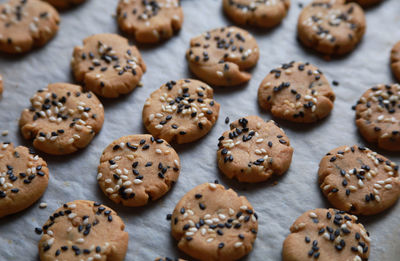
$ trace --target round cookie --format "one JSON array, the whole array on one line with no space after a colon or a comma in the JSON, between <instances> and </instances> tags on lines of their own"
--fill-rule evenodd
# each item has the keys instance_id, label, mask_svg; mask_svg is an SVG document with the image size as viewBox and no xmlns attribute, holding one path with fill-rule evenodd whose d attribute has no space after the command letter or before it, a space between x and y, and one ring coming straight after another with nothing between
<instances>
[{"instance_id":1,"label":"round cookie","mask_svg":"<svg viewBox=\"0 0 400 261\"><path fill-rule=\"evenodd\" d=\"M81 86L64 83L56 83L47 85L47 88L39 90L31 99L31 107L22 111L19 123L22 134L25 139L33 139L33 143L34 147L49 154L60 155L69 154L74 152L87 146L102 127L104 119L104 111L103 106L94 94L90 92L82 92Z\"/></svg>"},{"instance_id":2,"label":"round cookie","mask_svg":"<svg viewBox=\"0 0 400 261\"><path fill-rule=\"evenodd\" d=\"M29 207L40 198L45 191L48 185L49 173L46 162L34 153L34 151L22 146L14 147L12 143L4 143L0 143L0 217L19 212Z\"/></svg>"},{"instance_id":3,"label":"round cookie","mask_svg":"<svg viewBox=\"0 0 400 261\"><path fill-rule=\"evenodd\" d=\"M383 1L381 0L353 0L351 1L355 2L364 7L369 7L379 3Z\"/></svg>"},{"instance_id":4,"label":"round cookie","mask_svg":"<svg viewBox=\"0 0 400 261\"><path fill-rule=\"evenodd\" d=\"M291 233L285 240L283 244L282 257L282 261L302 261L309 260L330 261L334 260L353 261L367 261L370 253L370 241L369 234L365 229L363 225L357 221L357 217L335 209L323 209L319 209L311 210L304 213L294 222L290 229Z\"/></svg>"},{"instance_id":5,"label":"round cookie","mask_svg":"<svg viewBox=\"0 0 400 261\"><path fill-rule=\"evenodd\" d=\"M8 2L0 5L0 10L2 10L2 18L0 21L0 51L11 54L28 52L33 48L45 45L58 31L58 25L60 20L58 12L50 5L44 2L37 0L11 0Z\"/></svg>"},{"instance_id":6,"label":"round cookie","mask_svg":"<svg viewBox=\"0 0 400 261\"><path fill-rule=\"evenodd\" d=\"M170 81L163 85L157 90L153 92L144 104L142 115L143 122L147 130L155 137L164 139L168 142L176 142L179 144L191 142L201 138L208 133L215 123L218 118L220 105L213 100L213 89L206 84L197 80L187 79L182 79L177 81Z\"/></svg>"},{"instance_id":7,"label":"round cookie","mask_svg":"<svg viewBox=\"0 0 400 261\"><path fill-rule=\"evenodd\" d=\"M287 14L288 10L290 6L290 0L262 0L264 1L256 0L223 0L223 8L226 15L234 22L239 25L251 25L266 28L270 28L275 26L279 24Z\"/></svg>"},{"instance_id":8,"label":"round cookie","mask_svg":"<svg viewBox=\"0 0 400 261\"><path fill-rule=\"evenodd\" d=\"M117 9L117 19L120 29L126 33L134 36L137 42L144 43L156 43L171 38L173 34L181 29L183 21L183 12L180 4L180 0L154 0L150 1L132 0L120 0Z\"/></svg>"},{"instance_id":9,"label":"round cookie","mask_svg":"<svg viewBox=\"0 0 400 261\"><path fill-rule=\"evenodd\" d=\"M84 0L43 0L45 1L52 5L58 9L62 10L65 9L73 7L82 3L86 1Z\"/></svg>"},{"instance_id":10,"label":"round cookie","mask_svg":"<svg viewBox=\"0 0 400 261\"><path fill-rule=\"evenodd\" d=\"M228 27L224 27L212 30L204 33L191 39L189 48L186 53L186 57L189 63L190 70L198 77L202 80L211 85L222 86L234 86L242 84L250 80L251 74L245 71L255 66L259 58L259 51L257 43L254 37L246 31L237 27L232 26Z\"/></svg>"},{"instance_id":11,"label":"round cookie","mask_svg":"<svg viewBox=\"0 0 400 261\"><path fill-rule=\"evenodd\" d=\"M353 3L343 4L339 1L332 4L324 2L314 1L303 9L299 16L297 27L299 40L305 45L323 54L330 55L342 55L351 52L361 40L366 28L366 24L364 12L358 4Z\"/></svg>"},{"instance_id":12,"label":"round cookie","mask_svg":"<svg viewBox=\"0 0 400 261\"><path fill-rule=\"evenodd\" d=\"M369 215L380 213L394 204L400 196L400 181L398 171L398 166L383 156L376 153L367 148L359 146L341 146L327 153L321 160L318 173L320 187L323 193L334 207L354 214Z\"/></svg>"},{"instance_id":13,"label":"round cookie","mask_svg":"<svg viewBox=\"0 0 400 261\"><path fill-rule=\"evenodd\" d=\"M390 57L391 61L391 65L392 71L398 81L400 82L400 41L393 46L393 47L391 51L391 55Z\"/></svg>"},{"instance_id":14,"label":"round cookie","mask_svg":"<svg viewBox=\"0 0 400 261\"><path fill-rule=\"evenodd\" d=\"M377 143L380 148L392 151L400 151L400 112L398 98L398 93L400 90L400 85L398 84L386 85L380 84L369 89L363 94L355 106L356 116L356 124L361 134L368 142Z\"/></svg>"},{"instance_id":15,"label":"round cookie","mask_svg":"<svg viewBox=\"0 0 400 261\"><path fill-rule=\"evenodd\" d=\"M140 83L141 78L146 70L146 66L138 50L135 46L130 46L127 39L121 36L114 34L97 34L88 37L83 40L83 46L78 46L74 48L73 57L71 63L73 73L77 81L84 84L85 88L101 96L108 98L115 98L122 94L127 94L137 87Z\"/></svg>"},{"instance_id":16,"label":"round cookie","mask_svg":"<svg viewBox=\"0 0 400 261\"><path fill-rule=\"evenodd\" d=\"M39 252L41 261L46 261L67 260L71 261L90 260L104 260L123 261L126 254L129 238L128 233L124 231L125 225L121 218L110 208L102 204L87 200L77 200L65 204L53 213L43 227L43 235L39 243Z\"/></svg>"},{"instance_id":17,"label":"round cookie","mask_svg":"<svg viewBox=\"0 0 400 261\"><path fill-rule=\"evenodd\" d=\"M264 79L260 85L258 91L258 103L263 109L271 111L273 116L295 122L309 123L318 121L327 116L333 108L333 103L335 99L335 95L328 81L321 71L316 67L308 63L294 62L290 62L270 71L270 72Z\"/></svg>"},{"instance_id":18,"label":"round cookie","mask_svg":"<svg viewBox=\"0 0 400 261\"><path fill-rule=\"evenodd\" d=\"M196 259L204 261L229 260L236 260L246 255L252 250L252 246L256 238L258 226L258 217L248 200L243 196L238 196L236 192L231 189L226 190L222 185L211 183L205 183L196 187L183 196L174 209L171 219L172 236L179 241L178 246L182 251Z\"/></svg>"},{"instance_id":19,"label":"round cookie","mask_svg":"<svg viewBox=\"0 0 400 261\"><path fill-rule=\"evenodd\" d=\"M230 131L226 131L219 139L217 158L219 168L228 178L235 178L242 182L259 182L267 180L273 175L282 175L289 167L292 159L293 149L290 145L289 138L285 135L284 131L280 128L272 121L265 122L259 116L249 116L240 119L230 124Z\"/></svg>"},{"instance_id":20,"label":"round cookie","mask_svg":"<svg viewBox=\"0 0 400 261\"><path fill-rule=\"evenodd\" d=\"M116 203L122 203L123 205L133 207L146 205L149 200L155 200L161 197L169 191L171 187L178 179L180 170L180 161L176 152L168 143L161 139L156 139L150 135L144 134L142 135L135 135L125 136L113 142L104 150L100 160L97 179L102 191L112 200Z\"/></svg>"}]
</instances>

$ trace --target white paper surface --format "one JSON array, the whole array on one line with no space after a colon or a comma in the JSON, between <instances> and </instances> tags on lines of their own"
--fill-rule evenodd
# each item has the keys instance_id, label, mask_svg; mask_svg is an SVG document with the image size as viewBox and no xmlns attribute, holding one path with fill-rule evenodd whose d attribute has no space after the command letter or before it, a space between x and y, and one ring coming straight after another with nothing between
<instances>
[{"instance_id":1,"label":"white paper surface","mask_svg":"<svg viewBox=\"0 0 400 261\"><path fill-rule=\"evenodd\" d=\"M40 237L34 232L34 228L43 225L49 215L63 203L78 199L87 199L101 202L116 210L125 222L130 238L126 260L153 260L158 256L165 256L189 258L177 249L175 240L170 236L170 224L165 218L182 196L196 185L217 179L226 186L230 186L240 194L247 196L259 215L259 233L252 252L243 260L257 260L270 261L281 260L281 249L284 238L289 234L289 228L296 218L309 209L329 206L319 189L317 182L318 165L322 156L332 149L341 145L363 144L373 149L377 148L366 143L357 132L351 107L365 90L379 83L390 83L394 81L390 71L389 60L390 49L400 38L400 0L388 0L376 7L366 11L367 29L364 39L354 52L343 58L326 61L314 53L305 50L296 39L296 23L300 10L298 3L305 4L309 1L293 0L288 16L279 27L269 31L249 29L257 38L260 49L260 59L258 65L252 70L253 78L246 86L215 90L215 98L221 105L220 118L210 133L204 138L191 144L174 146L181 158L182 168L178 182L170 192L161 199L142 208L131 208L118 206L106 198L98 187L96 179L97 167L101 153L108 144L121 136L145 132L141 118L142 107L149 94L167 81L191 77L185 57L190 38L207 30L232 24L223 14L220 0L182 0L185 18L181 33L159 46L139 47L148 68L143 78L144 86L135 90L131 94L116 100L102 100L105 107L105 122L101 132L86 149L72 155L59 157L43 154L39 154L49 163L50 175L49 187L43 197L33 206L22 212L0 220L0 260L38 260L37 244ZM272 182L250 185L228 180L218 170L216 160L217 138L230 127L223 122L227 115L232 121L243 116L256 114L267 120L272 118L270 114L259 109L257 102L257 90L260 82L270 70L292 60L308 61L318 66L327 76L329 81L336 80L340 82L339 86L333 88L337 96L334 109L330 117L318 123L309 125L295 124L277 120L285 130L294 148L293 160L289 171L273 187ZM31 146L30 141L24 141L19 133L18 122L20 112L29 105L29 99L38 89L55 82L73 82L69 67L73 46L81 44L82 39L92 34L108 32L119 33L114 15L118 0L90 0L75 9L61 13L62 22L57 36L45 47L19 57L0 56L0 73L4 77L5 90L0 106L0 131L9 130L9 135L0 140ZM370 260L397 261L400 255L400 203L382 214L361 219L371 233L372 243ZM376 150L399 164L400 154ZM47 209L39 209L40 201L48 204Z\"/></svg>"}]
</instances>

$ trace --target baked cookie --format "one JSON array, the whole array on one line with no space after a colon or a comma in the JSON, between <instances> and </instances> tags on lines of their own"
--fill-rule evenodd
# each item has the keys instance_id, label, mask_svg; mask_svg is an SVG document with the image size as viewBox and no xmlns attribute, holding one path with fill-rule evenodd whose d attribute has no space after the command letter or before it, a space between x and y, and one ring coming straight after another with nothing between
<instances>
[{"instance_id":1,"label":"baked cookie","mask_svg":"<svg viewBox=\"0 0 400 261\"><path fill-rule=\"evenodd\" d=\"M62 10L65 9L73 7L82 3L86 1L84 0L43 0L49 3L58 9Z\"/></svg>"},{"instance_id":2,"label":"baked cookie","mask_svg":"<svg viewBox=\"0 0 400 261\"><path fill-rule=\"evenodd\" d=\"M189 63L190 70L198 77L202 80L211 85L222 86L233 86L242 84L250 80L251 74L245 71L255 66L259 58L259 51L257 43L254 37L246 31L237 27L231 26L229 27L224 27L212 30L204 33L191 39L190 44L190 48L187 50L186 57Z\"/></svg>"},{"instance_id":3,"label":"baked cookie","mask_svg":"<svg viewBox=\"0 0 400 261\"><path fill-rule=\"evenodd\" d=\"M398 107L400 103L398 100L398 93L400 90L400 85L398 84L386 85L380 84L369 89L361 96L355 108L356 112L356 124L361 134L368 142L377 143L380 148L392 151L400 151L400 110Z\"/></svg>"},{"instance_id":4,"label":"baked cookie","mask_svg":"<svg viewBox=\"0 0 400 261\"><path fill-rule=\"evenodd\" d=\"M398 166L383 156L376 153L367 148L358 146L341 146L331 151L322 158L318 172L320 188L329 201L334 207L354 214L369 215L380 213L394 204L400 196L400 181L398 171Z\"/></svg>"},{"instance_id":5,"label":"baked cookie","mask_svg":"<svg viewBox=\"0 0 400 261\"><path fill-rule=\"evenodd\" d=\"M217 158L219 168L228 178L235 178L242 182L259 182L267 180L273 175L282 175L289 167L292 159L293 149L290 145L289 138L285 135L284 131L280 128L272 121L266 122L258 116L249 116L230 123L230 131L226 131L219 139Z\"/></svg>"},{"instance_id":6,"label":"baked cookie","mask_svg":"<svg viewBox=\"0 0 400 261\"><path fill-rule=\"evenodd\" d=\"M391 55L390 57L391 61L391 65L392 71L398 81L400 81L400 41L393 46L393 47L391 51Z\"/></svg>"},{"instance_id":7,"label":"baked cookie","mask_svg":"<svg viewBox=\"0 0 400 261\"><path fill-rule=\"evenodd\" d=\"M270 28L275 26L279 24L287 14L288 10L290 6L290 0L227 0L223 0L223 8L225 13L234 22L239 25L251 25L266 28Z\"/></svg>"},{"instance_id":8,"label":"baked cookie","mask_svg":"<svg viewBox=\"0 0 400 261\"><path fill-rule=\"evenodd\" d=\"M190 191L179 201L174 210L171 219L172 236L179 241L178 246L182 251L196 259L204 261L229 260L236 260L246 255L252 250L252 246L256 238L258 226L258 217L248 200L243 196L238 196L236 192L231 189L226 190L222 185L211 183L206 183L196 187Z\"/></svg>"},{"instance_id":9,"label":"baked cookie","mask_svg":"<svg viewBox=\"0 0 400 261\"><path fill-rule=\"evenodd\" d=\"M183 21L183 12L180 4L180 0L144 0L146 1L138 0L120 0L117 9L117 19L120 29L126 33L134 36L137 42L144 43L156 43L171 38L173 34L181 29Z\"/></svg>"},{"instance_id":10,"label":"baked cookie","mask_svg":"<svg viewBox=\"0 0 400 261\"><path fill-rule=\"evenodd\" d=\"M138 50L135 46L130 46L127 39L115 34L95 34L83 40L83 46L77 46L74 50L71 65L74 76L77 81L84 84L85 88L101 96L108 98L115 98L122 94L126 94L130 92L138 86L142 76L146 70L146 66Z\"/></svg>"},{"instance_id":11,"label":"baked cookie","mask_svg":"<svg viewBox=\"0 0 400 261\"><path fill-rule=\"evenodd\" d=\"M41 261L47 261L66 260L70 261L91 260L107 260L120 261L124 260L128 245L129 234L124 231L125 225L121 218L110 208L102 204L87 200L77 200L65 204L53 213L43 227L43 235L39 243L39 252Z\"/></svg>"},{"instance_id":12,"label":"baked cookie","mask_svg":"<svg viewBox=\"0 0 400 261\"><path fill-rule=\"evenodd\" d=\"M357 217L335 209L323 209L319 209L311 210L304 213L294 222L290 229L291 233L284 241L282 253L283 261L302 261L309 260L330 261L334 260L349 261L367 261L370 253L370 239L369 234L365 229L363 225L357 221Z\"/></svg>"},{"instance_id":13,"label":"baked cookie","mask_svg":"<svg viewBox=\"0 0 400 261\"><path fill-rule=\"evenodd\" d=\"M31 107L22 111L19 123L23 137L26 139L33 139L33 143L34 147L49 154L60 155L69 154L74 152L87 146L102 127L104 119L104 111L103 106L94 94L90 92L82 92L81 86L65 83L56 83L47 85L47 88L39 90L31 99Z\"/></svg>"},{"instance_id":14,"label":"baked cookie","mask_svg":"<svg viewBox=\"0 0 400 261\"><path fill-rule=\"evenodd\" d=\"M60 20L58 12L50 5L44 2L37 0L11 0L8 2L0 5L0 9L2 13L0 21L0 51L11 54L28 52L33 48L45 45L58 31L58 25Z\"/></svg>"},{"instance_id":15,"label":"baked cookie","mask_svg":"<svg viewBox=\"0 0 400 261\"><path fill-rule=\"evenodd\" d=\"M351 1L355 2L364 7L369 7L371 6L379 3L383 1L381 0L353 0Z\"/></svg>"},{"instance_id":16,"label":"baked cookie","mask_svg":"<svg viewBox=\"0 0 400 261\"><path fill-rule=\"evenodd\" d=\"M215 123L218 118L220 105L213 100L213 89L206 84L197 80L187 79L182 79L177 81L170 81L163 85L157 90L153 92L144 104L142 115L143 122L147 130L155 137L164 139L168 142L176 141L178 144L191 142L201 138L208 133Z\"/></svg>"},{"instance_id":17,"label":"baked cookie","mask_svg":"<svg viewBox=\"0 0 400 261\"><path fill-rule=\"evenodd\" d=\"M270 71L270 72L264 79L260 85L258 91L258 100L259 104L263 109L271 111L273 116L295 122L300 122L309 123L318 121L327 116L333 108L333 103L335 99L335 95L328 81L321 71L316 67L308 63L294 62L290 62Z\"/></svg>"},{"instance_id":18,"label":"baked cookie","mask_svg":"<svg viewBox=\"0 0 400 261\"><path fill-rule=\"evenodd\" d=\"M149 200L155 200L161 197L169 191L171 187L178 179L180 170L180 161L176 152L168 143L161 139L155 139L152 135L143 134L126 136L112 142L103 152L98 169L97 179L100 186L104 193L112 200L116 203L122 203L123 205L133 207L146 205Z\"/></svg>"},{"instance_id":19,"label":"baked cookie","mask_svg":"<svg viewBox=\"0 0 400 261\"><path fill-rule=\"evenodd\" d=\"M49 173L46 162L34 153L34 151L22 146L14 147L12 143L0 143L0 217L19 212L29 207L40 198L45 191L48 185Z\"/></svg>"},{"instance_id":20,"label":"baked cookie","mask_svg":"<svg viewBox=\"0 0 400 261\"><path fill-rule=\"evenodd\" d=\"M360 6L354 3L344 4L340 2L336 2L332 4L325 1L319 2L321 1L316 0L304 8L300 14L298 20L297 28L300 41L306 46L311 48L323 54L330 55L340 55L348 53L353 50L360 41L365 32L366 24L364 12Z\"/></svg>"}]
</instances>

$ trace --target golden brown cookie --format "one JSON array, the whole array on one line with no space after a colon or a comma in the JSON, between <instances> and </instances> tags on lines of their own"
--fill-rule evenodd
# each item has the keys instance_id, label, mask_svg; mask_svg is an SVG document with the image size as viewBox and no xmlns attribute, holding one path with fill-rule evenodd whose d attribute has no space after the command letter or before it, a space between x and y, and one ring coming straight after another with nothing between
<instances>
[{"instance_id":1,"label":"golden brown cookie","mask_svg":"<svg viewBox=\"0 0 400 261\"><path fill-rule=\"evenodd\" d=\"M391 61L391 65L392 71L398 81L400 82L400 41L393 46L393 47L391 51L391 55L390 57Z\"/></svg>"},{"instance_id":2,"label":"golden brown cookie","mask_svg":"<svg viewBox=\"0 0 400 261\"><path fill-rule=\"evenodd\" d=\"M72 153L87 146L102 127L104 119L104 110L102 104L92 92L82 92L81 86L64 83L55 83L47 85L47 88L39 90L31 99L31 104L30 108L24 109L19 122L22 134L25 139L33 139L33 143L34 147L49 154L62 155Z\"/></svg>"},{"instance_id":3,"label":"golden brown cookie","mask_svg":"<svg viewBox=\"0 0 400 261\"><path fill-rule=\"evenodd\" d=\"M171 220L172 235L178 242L178 246L182 251L196 259L204 261L229 260L236 260L246 255L252 250L252 246L256 238L258 227L258 217L248 200L243 196L238 196L236 192L231 189L226 190L222 185L211 183L205 183L196 187L183 196L174 209Z\"/></svg>"},{"instance_id":4,"label":"golden brown cookie","mask_svg":"<svg viewBox=\"0 0 400 261\"><path fill-rule=\"evenodd\" d=\"M58 25L60 20L58 12L50 5L44 2L37 0L11 0L8 2L0 5L0 10L2 10L2 15L0 21L0 51L13 54L14 53L22 53L30 51L33 48L45 45L58 31Z\"/></svg>"},{"instance_id":5,"label":"golden brown cookie","mask_svg":"<svg viewBox=\"0 0 400 261\"><path fill-rule=\"evenodd\" d=\"M114 34L95 34L83 40L83 46L77 46L74 50L71 65L74 76L77 81L84 84L85 88L101 96L108 98L115 98L122 94L126 94L130 92L138 86L142 76L146 70L146 66L138 50L135 46L130 46L127 39L121 36Z\"/></svg>"},{"instance_id":6,"label":"golden brown cookie","mask_svg":"<svg viewBox=\"0 0 400 261\"><path fill-rule=\"evenodd\" d=\"M211 85L222 86L233 86L242 84L250 80L251 74L245 71L255 66L259 58L259 51L257 43L254 37L246 31L237 27L231 26L229 27L224 27L212 30L204 33L191 39L190 44L190 48L187 50L186 57L189 63L190 70L198 77L202 80Z\"/></svg>"},{"instance_id":7,"label":"golden brown cookie","mask_svg":"<svg viewBox=\"0 0 400 261\"><path fill-rule=\"evenodd\" d=\"M311 48L323 54L330 55L341 55L352 51L361 40L366 28L366 24L364 12L360 6L354 3L344 4L340 2L336 2L332 4L325 1L319 2L321 1L316 0L304 8L300 14L298 20L297 28L300 41L306 46Z\"/></svg>"},{"instance_id":8,"label":"golden brown cookie","mask_svg":"<svg viewBox=\"0 0 400 261\"><path fill-rule=\"evenodd\" d=\"M370 239L369 234L365 229L363 225L357 221L357 217L335 209L323 209L319 209L311 210L304 213L294 222L290 229L291 233L285 240L283 244L282 257L282 261L310 261L314 260L323 261L367 261L370 253Z\"/></svg>"},{"instance_id":9,"label":"golden brown cookie","mask_svg":"<svg viewBox=\"0 0 400 261\"><path fill-rule=\"evenodd\" d=\"M268 110L276 117L295 122L300 122L309 123L317 121L327 116L333 108L333 103L335 99L335 95L328 81L321 71L316 67L308 63L294 62L290 62L270 71L270 72L264 79L260 85L258 92L258 100L259 104L263 109Z\"/></svg>"},{"instance_id":10,"label":"golden brown cookie","mask_svg":"<svg viewBox=\"0 0 400 261\"><path fill-rule=\"evenodd\" d=\"M124 231L125 225L121 218L110 208L102 204L87 200L77 200L65 204L53 213L43 227L43 235L39 243L39 252L41 261L47 261L66 260L70 261L93 260L102 260L123 261L127 250L129 237L127 232Z\"/></svg>"},{"instance_id":11,"label":"golden brown cookie","mask_svg":"<svg viewBox=\"0 0 400 261\"><path fill-rule=\"evenodd\" d=\"M84 0L43 0L49 3L58 9L62 10L73 7L82 3L86 1Z\"/></svg>"},{"instance_id":12,"label":"golden brown cookie","mask_svg":"<svg viewBox=\"0 0 400 261\"><path fill-rule=\"evenodd\" d=\"M40 198L45 191L48 185L49 173L46 162L34 153L34 151L23 146L14 147L12 143L4 143L0 143L0 217L1 217L22 211L30 206Z\"/></svg>"},{"instance_id":13,"label":"golden brown cookie","mask_svg":"<svg viewBox=\"0 0 400 261\"><path fill-rule=\"evenodd\" d=\"M146 205L149 200L155 200L161 197L169 191L171 187L178 179L180 170L180 161L176 152L168 143L161 139L155 139L152 135L143 134L141 135L135 135L125 136L111 143L103 152L98 169L97 179L100 186L104 193L112 200L116 203L122 203L123 205L133 207Z\"/></svg>"},{"instance_id":14,"label":"golden brown cookie","mask_svg":"<svg viewBox=\"0 0 400 261\"><path fill-rule=\"evenodd\" d=\"M357 3L363 7L369 7L371 6L379 3L383 1L381 0L352 0L352 1Z\"/></svg>"},{"instance_id":15,"label":"golden brown cookie","mask_svg":"<svg viewBox=\"0 0 400 261\"><path fill-rule=\"evenodd\" d=\"M398 98L398 93L400 90L400 85L397 84L387 85L380 84L369 89L361 96L355 108L356 112L356 124L361 134L368 142L377 143L380 148L392 151L400 151L400 112Z\"/></svg>"},{"instance_id":16,"label":"golden brown cookie","mask_svg":"<svg viewBox=\"0 0 400 261\"><path fill-rule=\"evenodd\" d=\"M259 182L267 180L273 175L282 175L289 167L292 159L293 149L290 145L289 138L285 135L284 131L280 128L272 121L266 122L258 116L249 116L240 119L230 124L230 131L226 131L219 139L217 158L219 168L228 178L235 178L242 182Z\"/></svg>"},{"instance_id":17,"label":"golden brown cookie","mask_svg":"<svg viewBox=\"0 0 400 261\"><path fill-rule=\"evenodd\" d=\"M126 33L134 36L137 42L144 43L156 43L171 38L175 32L179 31L182 26L183 20L183 12L180 4L180 0L120 0L117 9L117 19L120 29Z\"/></svg>"},{"instance_id":18,"label":"golden brown cookie","mask_svg":"<svg viewBox=\"0 0 400 261\"><path fill-rule=\"evenodd\" d=\"M322 158L318 172L320 188L329 201L334 207L354 214L369 215L380 213L394 204L400 196L400 181L398 171L398 166L383 156L376 153L367 148L359 146L341 146L331 151Z\"/></svg>"},{"instance_id":19,"label":"golden brown cookie","mask_svg":"<svg viewBox=\"0 0 400 261\"><path fill-rule=\"evenodd\" d=\"M213 89L206 84L197 80L187 79L183 79L176 81L170 81L163 85L157 90L153 92L144 104L142 115L143 122L147 130L155 137L164 139L168 142L186 143L194 141L202 137L208 133L215 123L218 118L220 105L213 100Z\"/></svg>"},{"instance_id":20,"label":"golden brown cookie","mask_svg":"<svg viewBox=\"0 0 400 261\"><path fill-rule=\"evenodd\" d=\"M239 25L251 25L266 28L270 28L275 26L279 24L287 14L288 10L290 6L290 0L223 0L223 8L225 13L234 22Z\"/></svg>"}]
</instances>

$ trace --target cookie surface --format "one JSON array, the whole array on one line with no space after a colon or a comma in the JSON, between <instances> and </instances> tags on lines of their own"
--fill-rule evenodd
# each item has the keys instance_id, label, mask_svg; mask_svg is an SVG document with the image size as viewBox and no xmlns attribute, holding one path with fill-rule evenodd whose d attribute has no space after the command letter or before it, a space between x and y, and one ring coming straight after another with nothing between
<instances>
[{"instance_id":1,"label":"cookie surface","mask_svg":"<svg viewBox=\"0 0 400 261\"><path fill-rule=\"evenodd\" d=\"M237 27L232 26L228 27L224 27L212 30L204 33L191 39L190 44L190 48L187 50L186 57L189 63L190 70L199 78L209 84L219 86L233 86L242 84L250 80L251 74L245 71L255 66L259 58L259 51L257 43L254 37L246 31Z\"/></svg>"},{"instance_id":2,"label":"cookie surface","mask_svg":"<svg viewBox=\"0 0 400 261\"><path fill-rule=\"evenodd\" d=\"M128 34L133 35L137 42L144 43L156 43L171 38L175 32L179 31L182 26L183 20L183 12L180 4L180 0L154 0L150 1L132 0L120 0L117 9L117 19L120 29Z\"/></svg>"},{"instance_id":3,"label":"cookie surface","mask_svg":"<svg viewBox=\"0 0 400 261\"><path fill-rule=\"evenodd\" d=\"M257 0L223 0L223 8L225 13L234 22L239 25L251 25L260 27L269 28L273 27L279 24L287 14L288 10L290 6L290 0L265 0L261 1Z\"/></svg>"},{"instance_id":4,"label":"cookie surface","mask_svg":"<svg viewBox=\"0 0 400 261\"><path fill-rule=\"evenodd\" d=\"M226 190L222 185L211 183L205 183L196 187L183 196L174 209L171 220L172 235L178 241L178 246L182 251L196 259L205 261L224 260L237 260L249 253L256 238L258 227L258 217L251 205L244 196L239 196L231 189Z\"/></svg>"},{"instance_id":5,"label":"cookie surface","mask_svg":"<svg viewBox=\"0 0 400 261\"><path fill-rule=\"evenodd\" d=\"M83 46L78 46L74 48L73 57L71 63L72 70L76 80L77 81L84 84L85 88L101 96L108 98L115 98L123 94L129 93L139 85L142 76L146 70L146 66L138 50L135 46L130 46L127 39L115 34L98 34L87 37L83 41Z\"/></svg>"},{"instance_id":6,"label":"cookie surface","mask_svg":"<svg viewBox=\"0 0 400 261\"><path fill-rule=\"evenodd\" d=\"M132 135L123 137L113 142L104 150L100 160L97 179L100 186L104 193L112 200L117 203L121 203L126 206L142 206L148 203L149 200L155 200L161 197L169 191L171 187L178 179L180 170L180 161L176 152L168 143L161 139L156 139L150 135L145 134L141 135Z\"/></svg>"},{"instance_id":7,"label":"cookie surface","mask_svg":"<svg viewBox=\"0 0 400 261\"><path fill-rule=\"evenodd\" d=\"M187 79L183 79L176 81L170 81L163 85L157 90L153 92L144 104L142 115L143 122L147 130L155 137L164 139L168 142L186 143L194 141L202 137L208 133L215 123L218 118L220 105L213 100L213 89L206 84L197 80Z\"/></svg>"},{"instance_id":8,"label":"cookie surface","mask_svg":"<svg viewBox=\"0 0 400 261\"><path fill-rule=\"evenodd\" d=\"M295 122L300 122L309 123L317 121L327 116L333 108L333 103L335 99L335 95L328 81L321 71L316 67L308 63L295 62L291 62L273 70L266 76L260 85L258 91L258 103L263 109L268 110L276 117Z\"/></svg>"},{"instance_id":9,"label":"cookie surface","mask_svg":"<svg viewBox=\"0 0 400 261\"><path fill-rule=\"evenodd\" d=\"M383 1L381 0L353 0L351 1L355 2L364 7L369 7L371 6L379 3Z\"/></svg>"},{"instance_id":10,"label":"cookie surface","mask_svg":"<svg viewBox=\"0 0 400 261\"><path fill-rule=\"evenodd\" d=\"M39 252L41 261L46 261L67 260L71 261L90 260L107 260L120 261L124 260L128 245L129 234L124 231L125 225L121 218L110 208L102 204L87 200L77 200L65 204L53 213L43 227L43 235L39 243Z\"/></svg>"},{"instance_id":11,"label":"cookie surface","mask_svg":"<svg viewBox=\"0 0 400 261\"><path fill-rule=\"evenodd\" d=\"M383 156L376 153L365 147L353 146L341 146L331 151L322 158L318 174L320 187L322 191L329 201L334 207L354 214L369 215L380 213L394 204L400 196L400 181L398 171L398 166Z\"/></svg>"},{"instance_id":12,"label":"cookie surface","mask_svg":"<svg viewBox=\"0 0 400 261\"><path fill-rule=\"evenodd\" d=\"M45 45L58 31L58 25L60 20L58 12L50 5L44 2L37 0L11 0L8 2L0 5L0 10L2 10L2 18L0 21L0 51L11 54L28 52L33 48Z\"/></svg>"},{"instance_id":13,"label":"cookie surface","mask_svg":"<svg viewBox=\"0 0 400 261\"><path fill-rule=\"evenodd\" d=\"M330 261L334 260L351 261L367 261L370 253L370 240L369 235L362 224L357 222L357 217L334 209L315 209L303 213L293 224L290 229L291 233L284 241L282 253L283 261L304 261L309 260Z\"/></svg>"},{"instance_id":14,"label":"cookie surface","mask_svg":"<svg viewBox=\"0 0 400 261\"><path fill-rule=\"evenodd\" d=\"M266 122L258 116L250 116L240 119L230 124L230 130L223 133L219 140L217 155L218 166L223 173L230 178L234 177L242 182L259 182L267 180L273 175L282 175L289 167L292 159L293 149L290 145L289 139L282 130L272 121Z\"/></svg>"},{"instance_id":15,"label":"cookie surface","mask_svg":"<svg viewBox=\"0 0 400 261\"><path fill-rule=\"evenodd\" d=\"M398 81L400 82L400 41L393 46L393 47L391 51L391 55L390 57L391 61L391 65L392 71Z\"/></svg>"},{"instance_id":16,"label":"cookie surface","mask_svg":"<svg viewBox=\"0 0 400 261\"><path fill-rule=\"evenodd\" d=\"M400 109L398 108L399 104L397 95L400 90L400 84L385 85L381 84L368 89L360 98L355 108L356 114L356 124L361 134L368 142L377 143L380 148L392 151L400 151Z\"/></svg>"},{"instance_id":17,"label":"cookie surface","mask_svg":"<svg viewBox=\"0 0 400 261\"><path fill-rule=\"evenodd\" d=\"M338 1L332 4L325 1L314 1L303 9L299 16L297 27L299 40L305 45L323 54L330 55L342 55L352 51L361 40L365 32L366 24L364 12L358 4L353 3L343 4Z\"/></svg>"},{"instance_id":18,"label":"cookie surface","mask_svg":"<svg viewBox=\"0 0 400 261\"><path fill-rule=\"evenodd\" d=\"M62 155L72 153L87 146L102 127L104 119L104 111L103 106L94 94L90 92L82 92L82 86L65 83L56 83L47 85L47 88L40 90L31 98L31 107L23 110L21 116L19 123L22 134L25 139L33 139L33 143L34 147L49 154Z\"/></svg>"},{"instance_id":19,"label":"cookie surface","mask_svg":"<svg viewBox=\"0 0 400 261\"><path fill-rule=\"evenodd\" d=\"M22 146L14 147L12 143L0 143L0 217L19 212L29 207L40 198L45 191L48 185L49 173L46 162L31 150Z\"/></svg>"},{"instance_id":20,"label":"cookie surface","mask_svg":"<svg viewBox=\"0 0 400 261\"><path fill-rule=\"evenodd\" d=\"M61 10L73 7L82 3L86 1L87 0L45 0L43 1L47 2L57 8Z\"/></svg>"}]
</instances>

